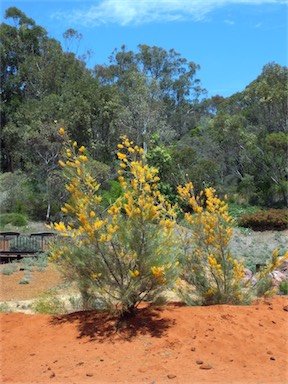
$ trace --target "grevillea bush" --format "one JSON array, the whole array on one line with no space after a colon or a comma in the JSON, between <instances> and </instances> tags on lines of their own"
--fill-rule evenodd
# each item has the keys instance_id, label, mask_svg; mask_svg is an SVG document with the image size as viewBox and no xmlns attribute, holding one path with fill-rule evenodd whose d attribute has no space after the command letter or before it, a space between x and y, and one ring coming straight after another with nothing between
<instances>
[{"instance_id":1,"label":"grevillea bush","mask_svg":"<svg viewBox=\"0 0 288 384\"><path fill-rule=\"evenodd\" d=\"M119 179L124 193L106 212L102 212L101 198L97 181L91 175L89 156L85 148L69 141L63 129L59 131L64 139L65 152L64 157L60 162L67 180L66 188L69 193L69 200L61 210L67 215L67 222L54 223L54 227L62 236L52 250L52 258L57 261L65 277L76 282L82 295L84 307L89 308L96 306L117 311L123 315L132 314L139 303L146 299L154 300L172 285L177 277L178 270L177 251L174 237L175 211L164 199L157 189L158 178L156 169L148 167L145 161L143 150L124 137L118 146L119 172Z\"/></svg>"},{"instance_id":2,"label":"grevillea bush","mask_svg":"<svg viewBox=\"0 0 288 384\"><path fill-rule=\"evenodd\" d=\"M284 260L288 258L288 251L283 258L278 257L278 249L274 250L271 260L256 275L252 284L245 277L244 259L240 261L232 257L229 247L234 221L228 212L228 206L226 202L218 197L213 188L206 188L199 196L195 196L192 182L178 188L178 192L182 200L187 202L193 211L185 213L186 226L179 228L179 239L181 246L182 256L181 260L182 270L181 278L187 283L179 285L179 293L187 304L209 305L214 304L245 304L250 302L270 278L270 273L279 267ZM263 291L263 295L267 296L273 294L272 285Z\"/></svg>"},{"instance_id":3,"label":"grevillea bush","mask_svg":"<svg viewBox=\"0 0 288 384\"><path fill-rule=\"evenodd\" d=\"M186 225L180 229L179 239L182 244L181 248L183 252L182 260L183 270L182 277L187 283L185 288L180 288L180 293L187 303L203 304L204 305L226 303L237 304L243 300L242 289L242 283L244 275L244 265L233 259L228 247L232 232L233 219L229 216L227 204L219 199L212 188L207 188L197 198L195 195L193 185L191 182L177 188L182 200L186 202L192 209L193 213L189 212L185 213Z\"/></svg>"}]
</instances>

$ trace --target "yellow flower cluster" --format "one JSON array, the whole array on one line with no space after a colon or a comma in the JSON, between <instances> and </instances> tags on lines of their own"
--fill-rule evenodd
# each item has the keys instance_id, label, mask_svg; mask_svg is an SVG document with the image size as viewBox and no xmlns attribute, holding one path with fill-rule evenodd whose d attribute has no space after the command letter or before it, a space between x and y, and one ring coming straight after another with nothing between
<instances>
[{"instance_id":1,"label":"yellow flower cluster","mask_svg":"<svg viewBox=\"0 0 288 384\"><path fill-rule=\"evenodd\" d=\"M234 260L233 277L235 282L240 282L243 278L245 276L244 269L244 265L239 263L236 259Z\"/></svg>"},{"instance_id":2,"label":"yellow flower cluster","mask_svg":"<svg viewBox=\"0 0 288 384\"><path fill-rule=\"evenodd\" d=\"M101 229L107 225L107 220L101 220L96 217L95 207L101 202L101 197L97 193L100 185L97 182L91 175L89 168L87 165L88 157L85 153L86 149L83 145L78 148L77 143L70 140L65 142L67 143L63 157L67 160L59 160L59 164L67 175L69 181L66 185L66 189L70 195L70 199L69 203L65 203L61 209L63 213L74 217L74 222L67 226L62 222L54 224L54 229L65 236L70 236L74 238L81 236L85 233L90 239L94 239L103 240ZM65 130L61 127L59 132L62 137L65 133ZM116 229L111 227L108 233L112 233Z\"/></svg>"},{"instance_id":3,"label":"yellow flower cluster","mask_svg":"<svg viewBox=\"0 0 288 384\"><path fill-rule=\"evenodd\" d=\"M159 170L149 167L145 162L144 150L132 142L128 140L126 136L122 136L122 143L118 144L118 151L117 156L120 161L121 168L118 172L119 176L118 179L124 191L124 199L125 197L124 209L127 216L132 219L136 218L151 222L157 222L165 210L167 216L167 220L161 220L159 224L166 230L170 229L174 224L175 212L170 205L165 205L164 200L157 188L157 183L160 179L157 175ZM113 206L110 211L118 212L120 208L119 206Z\"/></svg>"},{"instance_id":4,"label":"yellow flower cluster","mask_svg":"<svg viewBox=\"0 0 288 384\"><path fill-rule=\"evenodd\" d=\"M129 270L130 276L133 278L135 278L139 276L140 274L141 273L137 270L132 271L130 270Z\"/></svg>"},{"instance_id":5,"label":"yellow flower cluster","mask_svg":"<svg viewBox=\"0 0 288 384\"><path fill-rule=\"evenodd\" d=\"M158 267L154 266L151 268L152 275L156 278L158 283L160 284L164 284L167 280L165 276L165 266Z\"/></svg>"}]
</instances>

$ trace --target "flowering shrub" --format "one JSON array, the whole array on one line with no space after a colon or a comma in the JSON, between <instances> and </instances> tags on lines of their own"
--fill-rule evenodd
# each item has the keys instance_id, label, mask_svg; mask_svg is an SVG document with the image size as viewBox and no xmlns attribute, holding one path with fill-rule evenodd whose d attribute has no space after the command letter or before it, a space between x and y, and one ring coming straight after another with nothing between
<instances>
[{"instance_id":1,"label":"flowering shrub","mask_svg":"<svg viewBox=\"0 0 288 384\"><path fill-rule=\"evenodd\" d=\"M187 226L180 229L179 239L181 243L183 272L181 277L189 284L184 288L179 289L181 295L188 304L196 303L205 305L216 304L239 304L249 302L255 294L259 294L259 289L269 278L269 274L279 266L288 256L288 251L283 258L278 257L278 249L274 250L271 262L267 261L266 267L256 274L253 285L244 278L245 274L243 260L240 262L231 255L229 248L229 244L232 234L233 219L228 213L228 205L216 195L214 189L208 187L195 198L192 182L183 186L178 186L178 192L182 200L186 201L193 211L185 214ZM266 296L274 292L268 289L262 293Z\"/></svg>"},{"instance_id":2,"label":"flowering shrub","mask_svg":"<svg viewBox=\"0 0 288 384\"><path fill-rule=\"evenodd\" d=\"M196 198L192 183L177 187L180 198L188 204L194 211L185 214L186 226L175 229L176 216L175 209L165 199L159 190L159 179L157 169L148 166L145 160L144 151L124 136L118 147L117 156L119 160L118 180L122 189L121 194L105 212L101 201L100 186L93 176L92 162L85 148L70 141L62 128L59 132L63 136L65 153L59 162L67 179L66 188L69 194L69 199L61 209L68 220L52 225L61 234L59 241L51 247L51 256L59 265L64 276L77 284L82 296L83 306L89 308L96 306L119 312L123 316L133 314L136 307L144 300L154 301L161 293L173 286L181 270L181 277L187 284L179 290L180 294L188 304L195 303L207 305L214 304L238 304L247 302L253 293L266 289L267 284L260 284L288 257L288 253L280 260L277 249L273 252L272 261L257 274L255 283L251 286L245 281L244 264L231 256L229 244L232 234L233 219L228 215L228 205L217 196L214 189L208 187ZM266 296L271 293L270 289L262 293ZM179 254L182 270L178 267Z\"/></svg>"},{"instance_id":3,"label":"flowering shrub","mask_svg":"<svg viewBox=\"0 0 288 384\"><path fill-rule=\"evenodd\" d=\"M207 188L201 193L199 197L195 197L192 183L188 183L184 186L178 186L178 192L182 200L187 202L194 212L193 214L189 212L185 214L188 229L182 228L179 238L182 244L183 256L183 277L188 284L188 289L180 291L184 297L185 301L198 303L206 305L220 303L225 303L236 304L242 301L241 288L241 282L244 275L244 266L231 256L228 246L232 233L232 219L228 213L228 207L226 203L218 198L212 188ZM204 202L206 206L204 210Z\"/></svg>"},{"instance_id":4,"label":"flowering shrub","mask_svg":"<svg viewBox=\"0 0 288 384\"><path fill-rule=\"evenodd\" d=\"M100 186L91 175L90 160L85 148L69 141L63 129L59 131L65 140L65 153L64 160L59 161L67 180L66 188L69 193L69 200L61 210L67 215L67 222L54 223L54 228L62 235L62 239L53 247L52 258L58 262L64 275L68 278L77 282L85 306L88 307L96 303L111 310L118 310L123 314L131 314L141 301L149 297L154 299L177 278L177 262L173 235L175 218L174 210L164 199L157 189L158 178L156 170L145 165L144 151L124 137L118 146L119 172L119 180L124 194L103 214L101 206Z\"/></svg>"},{"instance_id":5,"label":"flowering shrub","mask_svg":"<svg viewBox=\"0 0 288 384\"><path fill-rule=\"evenodd\" d=\"M277 292L276 288L272 285L272 272L278 269L282 265L284 261L288 259L288 251L281 257L279 257L279 251L277 247L272 254L271 261L266 261L265 267L263 265L256 274L255 279L253 285L249 285L250 290L254 295L267 297L271 296Z\"/></svg>"}]
</instances>

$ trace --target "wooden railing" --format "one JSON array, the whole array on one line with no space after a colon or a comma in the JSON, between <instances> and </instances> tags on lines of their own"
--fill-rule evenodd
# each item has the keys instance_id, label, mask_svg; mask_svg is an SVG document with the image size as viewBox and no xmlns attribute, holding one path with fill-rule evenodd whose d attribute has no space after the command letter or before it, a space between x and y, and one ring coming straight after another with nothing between
<instances>
[{"instance_id":1,"label":"wooden railing","mask_svg":"<svg viewBox=\"0 0 288 384\"><path fill-rule=\"evenodd\" d=\"M22 235L17 232L0 232L0 261L9 261L12 259L20 259L26 256L32 256L36 254L45 252L48 248L49 241L55 236L55 233L49 232L33 233L29 235Z\"/></svg>"}]
</instances>

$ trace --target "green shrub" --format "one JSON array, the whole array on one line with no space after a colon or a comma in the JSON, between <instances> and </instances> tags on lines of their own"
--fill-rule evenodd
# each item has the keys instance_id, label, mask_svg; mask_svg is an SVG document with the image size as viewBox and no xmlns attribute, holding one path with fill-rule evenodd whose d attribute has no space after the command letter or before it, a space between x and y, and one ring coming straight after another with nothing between
<instances>
[{"instance_id":1,"label":"green shrub","mask_svg":"<svg viewBox=\"0 0 288 384\"><path fill-rule=\"evenodd\" d=\"M29 284L30 283L30 279L25 277L26 278L21 279L19 282L19 284L24 285Z\"/></svg>"},{"instance_id":2,"label":"green shrub","mask_svg":"<svg viewBox=\"0 0 288 384\"><path fill-rule=\"evenodd\" d=\"M255 213L241 215L238 220L238 224L243 227L248 227L255 231L276 230L280 231L288 228L288 209L270 209L265 211L259 211Z\"/></svg>"},{"instance_id":3,"label":"green shrub","mask_svg":"<svg viewBox=\"0 0 288 384\"><path fill-rule=\"evenodd\" d=\"M288 280L284 280L286 281L282 281L279 286L279 292L280 292L285 295L288 295Z\"/></svg>"},{"instance_id":4,"label":"green shrub","mask_svg":"<svg viewBox=\"0 0 288 384\"><path fill-rule=\"evenodd\" d=\"M273 292L272 293L273 280L271 276L270 275L266 275L262 280L260 280L256 287L256 293L257 297L270 296Z\"/></svg>"},{"instance_id":5,"label":"green shrub","mask_svg":"<svg viewBox=\"0 0 288 384\"><path fill-rule=\"evenodd\" d=\"M112 180L108 182L110 188L108 190L104 190L101 194L102 200L104 207L108 207L112 204L122 195L123 191L121 186L119 182L114 180Z\"/></svg>"},{"instance_id":6,"label":"green shrub","mask_svg":"<svg viewBox=\"0 0 288 384\"><path fill-rule=\"evenodd\" d=\"M45 271L48 264L48 254L46 253L42 253L37 255L34 257L34 265L37 269L37 271L41 272Z\"/></svg>"},{"instance_id":7,"label":"green shrub","mask_svg":"<svg viewBox=\"0 0 288 384\"><path fill-rule=\"evenodd\" d=\"M4 213L0 214L0 225L1 227L5 227L8 224L21 227L27 226L28 222L26 216L22 214L18 213Z\"/></svg>"},{"instance_id":8,"label":"green shrub","mask_svg":"<svg viewBox=\"0 0 288 384\"><path fill-rule=\"evenodd\" d=\"M16 263L10 263L8 264L3 268L1 273L8 276L13 274L14 272L18 271L19 267Z\"/></svg>"},{"instance_id":9,"label":"green shrub","mask_svg":"<svg viewBox=\"0 0 288 384\"><path fill-rule=\"evenodd\" d=\"M12 312L12 310L9 305L5 302L3 303L1 303L0 306L0 313L8 313Z\"/></svg>"},{"instance_id":10,"label":"green shrub","mask_svg":"<svg viewBox=\"0 0 288 384\"><path fill-rule=\"evenodd\" d=\"M36 313L54 315L66 313L66 310L65 305L63 301L59 299L55 293L50 291L43 294L33 303L33 309Z\"/></svg>"},{"instance_id":11,"label":"green shrub","mask_svg":"<svg viewBox=\"0 0 288 384\"><path fill-rule=\"evenodd\" d=\"M229 214L234 220L236 225L238 225L238 220L241 216L249 214L253 214L261 209L257 206L255 206L243 205L229 202L228 210Z\"/></svg>"}]
</instances>

